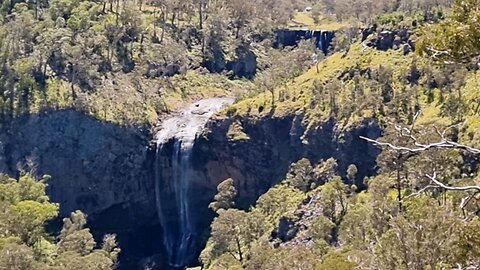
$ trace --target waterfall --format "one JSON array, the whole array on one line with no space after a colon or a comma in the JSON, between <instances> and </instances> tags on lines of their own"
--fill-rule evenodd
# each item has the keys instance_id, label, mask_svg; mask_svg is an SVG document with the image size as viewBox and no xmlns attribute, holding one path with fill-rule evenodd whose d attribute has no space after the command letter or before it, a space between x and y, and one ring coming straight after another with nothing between
<instances>
[{"instance_id":1,"label":"waterfall","mask_svg":"<svg viewBox=\"0 0 480 270\"><path fill-rule=\"evenodd\" d=\"M197 253L195 240L197 234L195 221L191 201L190 187L192 180L197 177L192 167L193 147L197 136L204 127L212 115L223 107L233 102L232 98L214 98L202 100L191 105L167 119L162 123L160 131L156 134L157 142L156 176L155 183L156 205L160 224L162 228L163 241L169 265L176 267L185 267L194 259L193 255ZM173 142L172 156L166 161L161 157L166 145ZM171 173L169 179L164 179L162 170L169 169Z\"/></svg>"},{"instance_id":2,"label":"waterfall","mask_svg":"<svg viewBox=\"0 0 480 270\"><path fill-rule=\"evenodd\" d=\"M314 40L315 46L319 49L326 55L328 54L329 50L332 46L332 42L335 36L335 32L331 31L321 30L297 29L280 29L276 31L276 39L274 43L274 47L297 46L301 40Z\"/></svg>"}]
</instances>

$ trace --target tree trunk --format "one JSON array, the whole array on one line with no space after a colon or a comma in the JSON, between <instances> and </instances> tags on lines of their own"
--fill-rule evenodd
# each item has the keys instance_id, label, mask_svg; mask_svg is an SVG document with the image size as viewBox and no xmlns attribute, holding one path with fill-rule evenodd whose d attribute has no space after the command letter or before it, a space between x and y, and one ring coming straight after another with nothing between
<instances>
[{"instance_id":1,"label":"tree trunk","mask_svg":"<svg viewBox=\"0 0 480 270\"><path fill-rule=\"evenodd\" d=\"M199 3L199 29L202 30L203 28L203 4L203 0L200 0Z\"/></svg>"},{"instance_id":2,"label":"tree trunk","mask_svg":"<svg viewBox=\"0 0 480 270\"><path fill-rule=\"evenodd\" d=\"M164 12L162 12L162 28L160 40L160 43L163 43L165 33L165 29L166 25L165 26L166 20L166 13Z\"/></svg>"},{"instance_id":3,"label":"tree trunk","mask_svg":"<svg viewBox=\"0 0 480 270\"><path fill-rule=\"evenodd\" d=\"M157 31L157 27L156 23L157 17L156 18L157 14L157 8L155 5L153 13L153 38L152 38L154 43L158 42Z\"/></svg>"},{"instance_id":4,"label":"tree trunk","mask_svg":"<svg viewBox=\"0 0 480 270\"><path fill-rule=\"evenodd\" d=\"M396 175L396 182L397 180L396 186L398 194L397 193L397 198L399 209L400 213L401 212L403 208L403 204L402 199L403 201L402 195L401 176L401 165L402 161L401 160L401 156L397 158Z\"/></svg>"},{"instance_id":5,"label":"tree trunk","mask_svg":"<svg viewBox=\"0 0 480 270\"><path fill-rule=\"evenodd\" d=\"M460 111L456 114L460 116L459 121L460 122L462 122L463 121L464 111L463 112L464 107L462 93L461 87L459 87L458 90L458 97L459 109Z\"/></svg>"},{"instance_id":6,"label":"tree trunk","mask_svg":"<svg viewBox=\"0 0 480 270\"><path fill-rule=\"evenodd\" d=\"M38 19L38 14L39 4L39 0L35 0L35 19Z\"/></svg>"},{"instance_id":7,"label":"tree trunk","mask_svg":"<svg viewBox=\"0 0 480 270\"><path fill-rule=\"evenodd\" d=\"M243 262L243 254L241 248L240 240L239 239L237 235L235 238L235 239L237 247L237 251L239 256L239 261L242 262Z\"/></svg>"},{"instance_id":8,"label":"tree trunk","mask_svg":"<svg viewBox=\"0 0 480 270\"><path fill-rule=\"evenodd\" d=\"M175 23L176 17L176 13L177 12L173 11L171 21L172 27L175 28L176 27Z\"/></svg>"},{"instance_id":9,"label":"tree trunk","mask_svg":"<svg viewBox=\"0 0 480 270\"><path fill-rule=\"evenodd\" d=\"M71 94L73 101L75 101L77 96L75 90L74 84L76 79L75 77L76 73L75 68L73 63L70 63L70 82Z\"/></svg>"},{"instance_id":10,"label":"tree trunk","mask_svg":"<svg viewBox=\"0 0 480 270\"><path fill-rule=\"evenodd\" d=\"M43 66L41 62L41 65L43 67L42 70L42 75L44 79L46 79L46 75L48 64L48 56L45 60L45 64ZM43 63L43 60L42 61Z\"/></svg>"},{"instance_id":11,"label":"tree trunk","mask_svg":"<svg viewBox=\"0 0 480 270\"><path fill-rule=\"evenodd\" d=\"M235 34L235 38L238 39L239 37L241 27L239 26L237 26L236 29Z\"/></svg>"},{"instance_id":12,"label":"tree trunk","mask_svg":"<svg viewBox=\"0 0 480 270\"><path fill-rule=\"evenodd\" d=\"M120 0L116 0L116 26L120 25L119 24L119 12Z\"/></svg>"},{"instance_id":13,"label":"tree trunk","mask_svg":"<svg viewBox=\"0 0 480 270\"><path fill-rule=\"evenodd\" d=\"M74 84L75 77L74 73L72 73L71 82L70 87L71 85L71 93L73 101L75 101L77 96L76 95Z\"/></svg>"}]
</instances>

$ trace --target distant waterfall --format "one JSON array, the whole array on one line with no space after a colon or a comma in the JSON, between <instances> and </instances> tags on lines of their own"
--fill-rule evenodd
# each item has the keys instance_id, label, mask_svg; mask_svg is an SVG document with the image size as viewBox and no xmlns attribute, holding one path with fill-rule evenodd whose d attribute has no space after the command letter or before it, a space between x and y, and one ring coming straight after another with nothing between
<instances>
[{"instance_id":1,"label":"distant waterfall","mask_svg":"<svg viewBox=\"0 0 480 270\"><path fill-rule=\"evenodd\" d=\"M160 130L157 134L157 154L155 187L157 210L163 234L163 244L167 253L168 262L170 266L183 267L193 260L197 250L195 241L197 234L193 211L190 198L195 194L190 194L190 184L195 175L192 165L193 149L196 137L201 131L212 115L226 105L234 101L229 98L215 98L202 100L184 109L180 113L169 118L163 122ZM165 145L173 142L173 147L171 157L167 162L160 158ZM171 172L170 179L164 179L161 171L167 167Z\"/></svg>"},{"instance_id":2,"label":"distant waterfall","mask_svg":"<svg viewBox=\"0 0 480 270\"><path fill-rule=\"evenodd\" d=\"M274 43L274 47L295 46L302 40L312 40L315 42L315 46L319 49L326 55L327 55L332 46L332 43L335 36L335 32L333 31L320 30L300 29L290 28L292 29L280 29L276 31L276 39Z\"/></svg>"}]
</instances>

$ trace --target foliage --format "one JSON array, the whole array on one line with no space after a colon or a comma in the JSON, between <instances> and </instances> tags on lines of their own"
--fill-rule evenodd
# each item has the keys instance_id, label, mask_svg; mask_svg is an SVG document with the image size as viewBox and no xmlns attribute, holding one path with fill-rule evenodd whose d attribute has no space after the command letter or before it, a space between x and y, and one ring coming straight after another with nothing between
<instances>
[{"instance_id":1,"label":"foliage","mask_svg":"<svg viewBox=\"0 0 480 270\"><path fill-rule=\"evenodd\" d=\"M326 255L323 259L322 263L315 269L318 270L325 270L330 269L347 270L351 270L355 269L356 264L350 261L343 255L337 252L330 252L330 253Z\"/></svg>"},{"instance_id":2,"label":"foliage","mask_svg":"<svg viewBox=\"0 0 480 270\"><path fill-rule=\"evenodd\" d=\"M233 209L226 210L219 210L219 216L212 222L211 229L212 229L210 243L212 249L206 249L202 254L202 261L207 264L216 259L219 258L224 254L228 254L240 263L241 263L245 260L245 256L249 253L252 244L262 233L261 228L253 225L255 224L254 216L250 216L244 211Z\"/></svg>"},{"instance_id":3,"label":"foliage","mask_svg":"<svg viewBox=\"0 0 480 270\"><path fill-rule=\"evenodd\" d=\"M219 88L225 93L231 87L217 87L234 75L225 74L201 87L190 87L197 82L198 76L184 76L187 70L209 80L203 69L207 68L212 72L226 73L234 62L254 53L255 47L262 49L270 46L266 43L252 42L256 36L269 37L276 26L286 24L293 10L290 1L275 2L269 1L173 1L102 1L55 0L32 2L20 0L3 2L0 17L0 61L2 68L0 75L0 122L3 126L14 118L48 109L73 108L84 111L101 119L127 125L153 123L157 120L159 115L193 98L218 95ZM179 80L188 80L187 85ZM254 74L246 74L250 79Z\"/></svg>"},{"instance_id":4,"label":"foliage","mask_svg":"<svg viewBox=\"0 0 480 270\"><path fill-rule=\"evenodd\" d=\"M421 267L428 266L436 268L440 265L454 265L458 263L471 263L475 261L476 257L470 257L463 261L458 260L456 253L459 249L456 247L457 239L462 233L462 227L468 226L469 222L462 222L448 207L440 206L432 199L424 197L419 197L409 202L406 208L405 214L396 218L391 221L391 228L381 236L379 245L380 247L376 252L378 262L385 267L394 267L397 269L409 269L405 266L415 265L415 267ZM417 228L423 228L417 232Z\"/></svg>"},{"instance_id":5,"label":"foliage","mask_svg":"<svg viewBox=\"0 0 480 270\"><path fill-rule=\"evenodd\" d=\"M258 212L265 217L264 226L269 229L277 225L281 217L287 215L292 212L296 209L299 203L304 197L305 195L290 186L284 184L280 184L272 188L267 192L260 197L257 201L256 206L253 212Z\"/></svg>"},{"instance_id":6,"label":"foliage","mask_svg":"<svg viewBox=\"0 0 480 270\"><path fill-rule=\"evenodd\" d=\"M319 256L316 251L308 248L302 247L292 248L294 247L285 247L271 250L273 249L264 248L265 253L261 254L256 253L254 258L249 263L245 269L251 270L258 269L273 270L280 269L278 270L301 269L314 269L319 262Z\"/></svg>"},{"instance_id":7,"label":"foliage","mask_svg":"<svg viewBox=\"0 0 480 270\"><path fill-rule=\"evenodd\" d=\"M64 224L57 241L47 231L45 227L49 221L57 217L58 213L58 205L50 202L45 192L47 176L38 181L28 174L24 174L17 180L0 174L0 269L67 269L92 270L97 269L106 270L114 268L119 250L114 235L106 235L102 249L95 249L97 244L89 230L85 228L86 222L86 217L80 210L72 213L71 218L64 218Z\"/></svg>"},{"instance_id":8,"label":"foliage","mask_svg":"<svg viewBox=\"0 0 480 270\"><path fill-rule=\"evenodd\" d=\"M234 200L237 193L236 189L234 185L234 180L230 178L225 180L218 185L217 190L218 191L214 198L214 202L213 202L209 205L209 209L210 208L216 212L217 212L221 209L227 210L228 209L234 206Z\"/></svg>"},{"instance_id":9,"label":"foliage","mask_svg":"<svg viewBox=\"0 0 480 270\"><path fill-rule=\"evenodd\" d=\"M212 233L202 258L208 269L217 269L228 266L234 269L392 269L428 268L433 269L456 266L467 267L477 265L479 252L478 203L470 202L467 208L459 209L459 198L452 193L443 191L416 193L418 182L423 176L415 172L424 170L427 163L446 170L455 171L463 166L463 162L449 155L433 159L419 155L414 163L401 169L411 178L403 180L399 189L395 173L391 174L388 163L379 163L382 168L379 175L365 180L368 189L357 193L345 184L353 179L358 172L356 165L350 165L345 180L335 175L335 160L313 164L309 159L303 159L293 164L282 183L271 189L258 200L256 206L247 212L233 209L222 210L212 224ZM324 169L326 181L315 189L299 189L315 175L313 167ZM288 223L288 230L295 234L280 242L275 238L286 219ZM308 199L288 200L303 193L308 195ZM446 177L460 177L455 172ZM425 163L422 157L431 161ZM399 192L406 195L398 196Z\"/></svg>"},{"instance_id":10,"label":"foliage","mask_svg":"<svg viewBox=\"0 0 480 270\"><path fill-rule=\"evenodd\" d=\"M311 183L313 182L313 167L308 159L303 158L297 162L291 165L286 177L286 181L292 186L304 192L310 190Z\"/></svg>"},{"instance_id":11,"label":"foliage","mask_svg":"<svg viewBox=\"0 0 480 270\"><path fill-rule=\"evenodd\" d=\"M456 0L454 5L452 14L444 21L438 24L427 27L422 31L422 38L419 44L419 51L426 56L430 56L438 60L461 62L469 62L475 57L479 56L480 52L480 31L477 26L480 15L478 8L480 4L479 0L468 0L466 1Z\"/></svg>"}]
</instances>

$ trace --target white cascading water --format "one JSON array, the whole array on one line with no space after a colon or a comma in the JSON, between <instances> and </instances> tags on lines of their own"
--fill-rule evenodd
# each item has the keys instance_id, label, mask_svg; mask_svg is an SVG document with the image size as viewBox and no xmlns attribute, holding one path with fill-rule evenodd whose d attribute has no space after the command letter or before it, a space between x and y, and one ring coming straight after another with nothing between
<instances>
[{"instance_id":1,"label":"white cascading water","mask_svg":"<svg viewBox=\"0 0 480 270\"><path fill-rule=\"evenodd\" d=\"M193 224L189 193L191 180L195 176L191 166L192 152L196 137L204 127L212 115L217 112L226 105L233 103L233 99L229 98L212 98L203 100L191 105L184 109L179 113L170 117L163 122L160 131L156 134L157 142L157 166L155 184L157 210L162 228L163 232L163 241L167 254L169 265L177 267L182 267L187 265L195 251L195 224ZM159 163L160 157L164 145L173 140L174 144L171 162L172 179L162 179L160 170L166 167ZM172 201L173 199L175 203L175 213L166 213L165 201ZM162 194L173 194L174 198L162 198ZM177 222L166 222L173 219ZM170 189L167 193L164 189Z\"/></svg>"}]
</instances>

